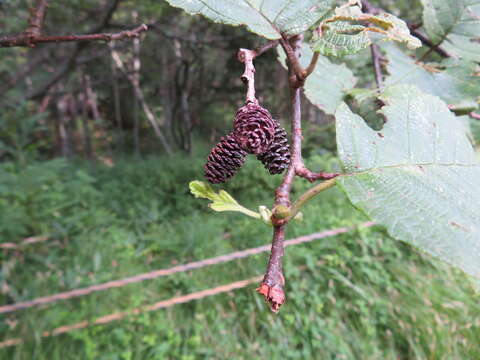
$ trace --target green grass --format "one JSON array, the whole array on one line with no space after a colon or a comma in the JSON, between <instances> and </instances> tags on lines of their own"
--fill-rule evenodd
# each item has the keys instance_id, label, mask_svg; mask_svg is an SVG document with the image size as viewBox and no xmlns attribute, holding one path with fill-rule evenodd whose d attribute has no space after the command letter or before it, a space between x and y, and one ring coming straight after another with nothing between
<instances>
[{"instance_id":1,"label":"green grass","mask_svg":"<svg viewBox=\"0 0 480 360\"><path fill-rule=\"evenodd\" d=\"M363 229L287 249L285 259L287 302L278 315L272 314L254 290L255 286L158 311L134 316L115 322L45 339L38 337L43 331L151 303L174 296L217 286L263 273L268 253L245 259L149 281L7 315L0 319L1 339L20 337L27 339L26 344L0 350L0 359L257 359L471 359L480 358L480 328L478 300L465 276L414 251L410 247L388 237L380 228ZM173 158L125 159L112 168L55 161L37 163L21 168L9 163L0 165L0 239L15 242L32 235L48 235L52 240L29 246L18 252L4 251L1 255L1 304L16 302L218 255L269 243L272 229L260 222L236 214L211 212L204 200L193 198L188 192L188 181L202 178L202 159L177 156ZM339 189L330 189L304 208L304 222L289 225L288 238L341 226L350 226L365 221L365 217L353 209ZM262 168L252 160L236 178L224 187L241 203L252 208L262 205L271 207L274 189L280 178L267 176ZM335 158L310 158L313 167L336 168ZM294 197L309 186L300 180Z\"/></svg>"}]
</instances>

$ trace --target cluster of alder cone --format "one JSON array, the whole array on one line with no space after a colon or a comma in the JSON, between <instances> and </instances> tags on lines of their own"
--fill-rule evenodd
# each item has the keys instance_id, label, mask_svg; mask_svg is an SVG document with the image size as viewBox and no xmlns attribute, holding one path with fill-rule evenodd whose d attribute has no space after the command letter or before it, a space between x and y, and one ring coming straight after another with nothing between
<instances>
[{"instance_id":1,"label":"cluster of alder cone","mask_svg":"<svg viewBox=\"0 0 480 360\"><path fill-rule=\"evenodd\" d=\"M282 173L288 166L290 162L290 151L286 132L284 128L280 126L277 120L273 119L269 111L254 102L250 101L247 104L239 109L236 114L233 125L234 129L229 135L222 137L220 141L211 151L207 159L205 166L205 177L211 183L221 183L225 182L235 175L244 163L247 154L253 154L263 163L265 167L272 175Z\"/></svg>"}]
</instances>

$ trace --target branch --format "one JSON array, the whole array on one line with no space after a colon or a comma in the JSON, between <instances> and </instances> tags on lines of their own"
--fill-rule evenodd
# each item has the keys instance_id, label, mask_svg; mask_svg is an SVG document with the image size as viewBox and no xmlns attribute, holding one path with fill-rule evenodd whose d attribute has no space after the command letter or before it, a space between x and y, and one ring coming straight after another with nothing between
<instances>
[{"instance_id":1,"label":"branch","mask_svg":"<svg viewBox=\"0 0 480 360\"><path fill-rule=\"evenodd\" d=\"M25 37L24 35L0 38L0 47L22 47L28 46L30 47L40 43L76 42L91 41L106 41L121 40L127 38L132 38L140 36L141 33L147 31L148 29L147 25L144 24L132 30L127 30L116 33L103 33L95 34L73 35L51 36L35 36Z\"/></svg>"},{"instance_id":2,"label":"branch","mask_svg":"<svg viewBox=\"0 0 480 360\"><path fill-rule=\"evenodd\" d=\"M268 42L264 45L254 50L251 50L242 48L237 52L237 57L240 62L245 64L245 68L244 72L241 76L241 80L247 85L246 103L251 103L258 104L255 94L255 68L253 64L253 60L278 44L278 40Z\"/></svg>"},{"instance_id":3,"label":"branch","mask_svg":"<svg viewBox=\"0 0 480 360\"><path fill-rule=\"evenodd\" d=\"M255 87L254 80L255 69L253 64L253 60L256 55L255 51L250 50L241 48L239 51L237 56L239 61L245 64L245 68L244 72L241 76L241 80L247 85L246 103L251 103L258 104L258 100L256 99L255 92Z\"/></svg>"},{"instance_id":4,"label":"branch","mask_svg":"<svg viewBox=\"0 0 480 360\"><path fill-rule=\"evenodd\" d=\"M317 172L313 172L304 166L303 161L301 163L297 164L296 169L296 175L300 177L304 178L310 182L314 182L320 180L327 180L332 179L340 175L340 173Z\"/></svg>"},{"instance_id":5,"label":"branch","mask_svg":"<svg viewBox=\"0 0 480 360\"><path fill-rule=\"evenodd\" d=\"M384 86L383 80L383 76L380 62L381 56L378 46L375 44L371 44L370 46L372 59L375 72L375 78L378 90L382 90Z\"/></svg>"},{"instance_id":6,"label":"branch","mask_svg":"<svg viewBox=\"0 0 480 360\"><path fill-rule=\"evenodd\" d=\"M280 40L280 43L285 51L287 58L288 67L292 69L290 76L290 82L292 83L291 76L296 77L296 82L295 87L299 88L299 87L303 86L305 80L307 76L307 70L303 69L299 61L299 57L294 49L291 44L292 41L297 41L297 39L303 40L303 35L297 35L289 39L283 36Z\"/></svg>"},{"instance_id":7,"label":"branch","mask_svg":"<svg viewBox=\"0 0 480 360\"><path fill-rule=\"evenodd\" d=\"M421 40L422 44L428 47L444 58L450 58L454 57L454 56L444 49L435 44L429 39L424 35L417 30L415 28L413 25L409 25L409 27L411 34Z\"/></svg>"},{"instance_id":8,"label":"branch","mask_svg":"<svg viewBox=\"0 0 480 360\"><path fill-rule=\"evenodd\" d=\"M289 75L289 80L291 95L291 110L292 138L291 159L290 164L281 184L276 190L275 207L290 207L290 193L295 175L297 166L301 161L301 103L299 82L293 64L298 61L302 39L303 40L302 36L295 36L288 41L288 49L291 50L292 61L288 61ZM257 291L262 294L273 312L278 312L281 306L285 301L285 296L283 288L285 282L282 270L282 258L284 254L284 239L286 220L272 217L272 221L274 228L271 251L266 273ZM280 40L285 50L285 39Z\"/></svg>"},{"instance_id":9,"label":"branch","mask_svg":"<svg viewBox=\"0 0 480 360\"><path fill-rule=\"evenodd\" d=\"M38 88L30 92L30 94L26 97L29 99L33 99L41 97L54 85L67 74L70 70L74 68L76 64L76 57L80 54L83 49L87 47L88 42L77 42L69 57L58 69L55 73ZM89 30L88 34L94 34L99 32L108 25L111 18L122 0L111 0L102 13L103 14L100 22Z\"/></svg>"},{"instance_id":10,"label":"branch","mask_svg":"<svg viewBox=\"0 0 480 360\"><path fill-rule=\"evenodd\" d=\"M299 35L289 38L283 37L279 40L287 56L288 73L291 103L291 130L292 136L291 145L291 160L287 171L280 185L276 190L273 214L271 219L274 228L271 251L265 275L257 291L262 294L273 312L278 312L281 306L285 301L285 296L283 288L285 282L282 270L282 258L284 254L283 247L285 228L289 221L296 215L303 204L320 192L334 185L337 173L314 173L306 168L302 159L301 145L302 139L301 116L301 88L306 77L313 71L319 55L315 53L307 70L303 70L300 65L299 60L303 36ZM312 182L321 179L330 179L319 184L304 194L291 207L290 194L295 176L303 177Z\"/></svg>"},{"instance_id":11,"label":"branch","mask_svg":"<svg viewBox=\"0 0 480 360\"><path fill-rule=\"evenodd\" d=\"M272 40L274 41L270 41L263 45L259 47L254 50L255 54L254 58L255 57L257 57L261 55L265 52L269 50L274 47L275 47L279 44L279 40Z\"/></svg>"},{"instance_id":12,"label":"branch","mask_svg":"<svg viewBox=\"0 0 480 360\"><path fill-rule=\"evenodd\" d=\"M285 296L283 288L285 281L283 274L282 262L282 258L284 254L285 226L276 226L274 229L271 251L266 273L257 291L259 294L263 295L265 299L270 305L270 309L274 312L278 312L281 306L285 301Z\"/></svg>"}]
</instances>

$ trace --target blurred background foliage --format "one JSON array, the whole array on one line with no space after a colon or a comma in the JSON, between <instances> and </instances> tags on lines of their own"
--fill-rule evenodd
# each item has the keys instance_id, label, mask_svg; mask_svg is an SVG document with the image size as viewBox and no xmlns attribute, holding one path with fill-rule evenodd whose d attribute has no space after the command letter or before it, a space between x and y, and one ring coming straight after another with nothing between
<instances>
[{"instance_id":1,"label":"blurred background foliage","mask_svg":"<svg viewBox=\"0 0 480 360\"><path fill-rule=\"evenodd\" d=\"M203 177L203 164L211 146L230 130L234 113L244 100L244 89L239 77L243 70L235 55L239 47L254 48L262 43L243 29L213 24L200 17L190 17L160 1L71 0L67 3L50 1L44 34L82 33L91 31L116 32L145 22L151 29L139 42L93 43L48 44L31 48L1 49L0 55L0 242L19 244L29 237L48 237L45 241L0 252L0 304L8 304L269 243L272 228L232 213L213 214L204 203L188 193L188 182ZM29 341L22 345L0 350L0 359L246 359L270 357L276 359L464 359L480 358L480 307L468 280L459 272L419 255L408 246L389 238L381 228L369 228L286 250L287 304L278 315L270 314L253 287L47 339L40 339L41 332L65 325L261 274L267 259L267 254L142 283L2 316L0 320L0 340L19 336ZM289 226L288 238L337 227L357 225L367 219L353 209L339 189L331 189L304 209L305 221ZM313 169L337 171L334 120L304 100L304 158ZM289 113L287 77L272 50L256 60L256 79L258 99L285 125ZM263 205L271 207L279 176L269 176L253 156L235 179L223 187L250 209ZM128 78L112 64L111 51L118 52L128 71L137 77L148 107L152 110L174 153L169 156L156 137ZM28 0L0 0L0 27L2 35L22 32L28 19ZM412 23L421 23L421 1L385 1L371 2ZM346 59L360 86L375 88L369 50ZM366 119L375 114L378 104L365 102L357 108ZM480 136L478 122L471 125L472 140ZM293 197L309 186L298 180Z\"/></svg>"}]
</instances>

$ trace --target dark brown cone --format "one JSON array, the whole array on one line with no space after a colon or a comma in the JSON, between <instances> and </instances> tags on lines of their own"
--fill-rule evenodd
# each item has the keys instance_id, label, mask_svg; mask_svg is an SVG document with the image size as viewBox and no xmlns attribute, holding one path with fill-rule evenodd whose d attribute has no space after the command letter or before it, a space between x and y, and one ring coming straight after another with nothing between
<instances>
[{"instance_id":1,"label":"dark brown cone","mask_svg":"<svg viewBox=\"0 0 480 360\"><path fill-rule=\"evenodd\" d=\"M249 103L237 111L234 122L234 135L241 147L249 153L255 154L257 155L263 153L268 149L272 142L274 137L276 124L267 110L257 104Z\"/></svg>"},{"instance_id":2,"label":"dark brown cone","mask_svg":"<svg viewBox=\"0 0 480 360\"><path fill-rule=\"evenodd\" d=\"M222 183L230 179L238 170L243 164L247 153L241 148L232 134L229 135L222 137L220 141L211 151L204 166L206 179L211 183Z\"/></svg>"},{"instance_id":3,"label":"dark brown cone","mask_svg":"<svg viewBox=\"0 0 480 360\"><path fill-rule=\"evenodd\" d=\"M269 173L273 175L282 173L289 166L290 160L290 150L286 131L277 122L274 139L271 145L267 151L257 156L257 159L261 161L269 172Z\"/></svg>"}]
</instances>

